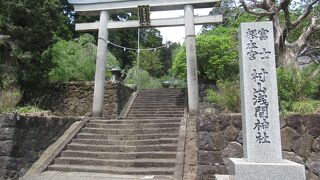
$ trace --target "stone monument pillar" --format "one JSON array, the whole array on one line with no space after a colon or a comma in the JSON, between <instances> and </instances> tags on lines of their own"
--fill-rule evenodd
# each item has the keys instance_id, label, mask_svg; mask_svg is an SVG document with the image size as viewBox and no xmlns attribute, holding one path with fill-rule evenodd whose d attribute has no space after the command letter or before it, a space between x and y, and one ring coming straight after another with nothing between
<instances>
[{"instance_id":1,"label":"stone monument pillar","mask_svg":"<svg viewBox=\"0 0 320 180\"><path fill-rule=\"evenodd\" d=\"M239 35L240 61L241 102L242 116L243 139L244 153L244 158L230 158L231 162L229 169L229 176L216 176L218 180L226 179L245 180L265 180L269 179L276 180L305 180L305 171L304 166L290 161L282 159L280 128L278 101L278 93L276 76L275 53L274 47L273 26L272 22L257 22L255 23L245 23L241 24Z\"/></svg>"},{"instance_id":2,"label":"stone monument pillar","mask_svg":"<svg viewBox=\"0 0 320 180\"><path fill-rule=\"evenodd\" d=\"M185 13L185 31L186 39L185 37L186 50L187 72L188 95L189 114L193 115L197 113L198 113L198 103L199 99L198 90L198 83L197 68L196 47L195 33L194 16L194 10L192 5L186 5L184 9Z\"/></svg>"},{"instance_id":3,"label":"stone monument pillar","mask_svg":"<svg viewBox=\"0 0 320 180\"><path fill-rule=\"evenodd\" d=\"M95 80L94 89L93 105L92 114L93 117L102 117L103 107L104 94L105 78L106 60L107 48L108 34L107 25L109 18L109 13L106 11L101 11L100 14L99 30L98 37L97 57L96 64Z\"/></svg>"}]
</instances>

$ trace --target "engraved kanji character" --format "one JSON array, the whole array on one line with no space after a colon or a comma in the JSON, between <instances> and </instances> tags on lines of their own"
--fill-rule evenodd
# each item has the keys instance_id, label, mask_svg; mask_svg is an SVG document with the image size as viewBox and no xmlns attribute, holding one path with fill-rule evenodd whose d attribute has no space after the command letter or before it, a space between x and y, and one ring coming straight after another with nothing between
<instances>
[{"instance_id":1,"label":"engraved kanji character","mask_svg":"<svg viewBox=\"0 0 320 180\"><path fill-rule=\"evenodd\" d=\"M269 73L264 69L262 67L261 71L262 69L262 72L257 73L256 69L253 69L253 73L251 74L252 78L252 81L253 79L255 83L257 80L261 82L265 82L265 76Z\"/></svg>"},{"instance_id":2,"label":"engraved kanji character","mask_svg":"<svg viewBox=\"0 0 320 180\"><path fill-rule=\"evenodd\" d=\"M267 40L268 38L268 34L266 33L269 33L269 30L262 28L262 29L258 31L259 37L261 41L263 40Z\"/></svg>"},{"instance_id":3,"label":"engraved kanji character","mask_svg":"<svg viewBox=\"0 0 320 180\"><path fill-rule=\"evenodd\" d=\"M251 60L255 60L256 58L256 54L257 56L258 52L254 50L258 48L256 45L256 43L251 40L250 39L250 43L247 44L247 48L245 49L249 50L247 53L248 56L249 54L249 59Z\"/></svg>"},{"instance_id":4,"label":"engraved kanji character","mask_svg":"<svg viewBox=\"0 0 320 180\"><path fill-rule=\"evenodd\" d=\"M258 31L256 29L252 29L251 31L250 27L246 33L246 37L250 39L253 39L258 38Z\"/></svg>"},{"instance_id":5,"label":"engraved kanji character","mask_svg":"<svg viewBox=\"0 0 320 180\"><path fill-rule=\"evenodd\" d=\"M269 121L268 123L266 119L263 119L263 121L260 121L258 118L256 124L255 122L255 127L252 129L258 129L259 132L261 129L268 129L269 127Z\"/></svg>"},{"instance_id":6,"label":"engraved kanji character","mask_svg":"<svg viewBox=\"0 0 320 180\"><path fill-rule=\"evenodd\" d=\"M261 132L256 133L258 134L256 137L256 142L258 142L259 144L268 143L272 143L267 139L269 139L269 135L268 137L266 132L262 132L264 133L262 135Z\"/></svg>"},{"instance_id":7,"label":"engraved kanji character","mask_svg":"<svg viewBox=\"0 0 320 180\"><path fill-rule=\"evenodd\" d=\"M255 96L253 98L254 102L254 106L255 105L258 103L260 105L268 105L267 98L268 96L266 94L262 93L257 93L253 95Z\"/></svg>"},{"instance_id":8,"label":"engraved kanji character","mask_svg":"<svg viewBox=\"0 0 320 180\"><path fill-rule=\"evenodd\" d=\"M258 88L256 89L257 88L253 88L254 92L254 94L261 93L266 94L267 88L266 87L262 87L262 84L259 82L257 82Z\"/></svg>"},{"instance_id":9,"label":"engraved kanji character","mask_svg":"<svg viewBox=\"0 0 320 180\"><path fill-rule=\"evenodd\" d=\"M269 59L269 54L271 54L271 51L267 51L265 48L261 48L263 49L263 52L258 53L262 56L261 59Z\"/></svg>"},{"instance_id":10,"label":"engraved kanji character","mask_svg":"<svg viewBox=\"0 0 320 180\"><path fill-rule=\"evenodd\" d=\"M263 119L267 119L268 117L268 105L264 105L266 106L256 106L255 109L255 117L258 117Z\"/></svg>"}]
</instances>

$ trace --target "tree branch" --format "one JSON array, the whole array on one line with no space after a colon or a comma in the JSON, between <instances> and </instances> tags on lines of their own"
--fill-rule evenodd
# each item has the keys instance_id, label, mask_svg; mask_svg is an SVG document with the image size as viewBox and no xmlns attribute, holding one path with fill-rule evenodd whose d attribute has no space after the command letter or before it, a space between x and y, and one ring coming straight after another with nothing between
<instances>
[{"instance_id":1,"label":"tree branch","mask_svg":"<svg viewBox=\"0 0 320 180\"><path fill-rule=\"evenodd\" d=\"M243 1L245 0L240 0L240 2L246 12L253 15L258 16L270 16L276 14L273 12L266 11L267 10L263 8L260 8L264 6L261 3L252 5L252 7L250 7ZM253 8L257 8L265 10L264 12L256 12L250 9L255 9ZM257 1L252 1L255 2ZM261 6L261 7L257 7L260 6Z\"/></svg>"},{"instance_id":2,"label":"tree branch","mask_svg":"<svg viewBox=\"0 0 320 180\"><path fill-rule=\"evenodd\" d=\"M292 23L292 28L296 27L297 26L310 14L314 4L316 4L316 3L320 1L318 0L314 0L309 4L308 4L304 11L304 12L297 20Z\"/></svg>"},{"instance_id":3,"label":"tree branch","mask_svg":"<svg viewBox=\"0 0 320 180\"><path fill-rule=\"evenodd\" d=\"M289 6L291 2L291 0L282 0L280 6L280 8L284 11L285 23L285 31L287 31L287 32L291 30L292 24L289 11Z\"/></svg>"},{"instance_id":4,"label":"tree branch","mask_svg":"<svg viewBox=\"0 0 320 180\"><path fill-rule=\"evenodd\" d=\"M315 16L311 18L311 25L310 23L309 27L305 28L303 32L300 36L298 40L294 43L297 45L301 48L302 48L307 45L306 44L306 43L309 37L315 32L320 30L320 16Z\"/></svg>"}]
</instances>

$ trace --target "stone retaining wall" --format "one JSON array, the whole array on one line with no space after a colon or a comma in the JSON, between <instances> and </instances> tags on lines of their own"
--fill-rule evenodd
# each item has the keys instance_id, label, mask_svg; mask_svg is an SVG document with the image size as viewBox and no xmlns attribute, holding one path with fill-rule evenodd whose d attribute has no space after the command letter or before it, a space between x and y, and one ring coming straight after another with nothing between
<instances>
[{"instance_id":1,"label":"stone retaining wall","mask_svg":"<svg viewBox=\"0 0 320 180\"><path fill-rule=\"evenodd\" d=\"M197 116L197 123L196 127L197 131L197 145L198 149L197 158L197 179L200 180L213 179L214 174L228 174L228 168L229 162L228 158L239 158L243 157L242 136L241 125L242 127L241 114L218 115L207 114ZM313 115L307 115L303 116L299 115L295 115L281 119L281 136L282 142L283 158L305 165L307 180L316 180L320 179L320 114Z\"/></svg>"},{"instance_id":2,"label":"stone retaining wall","mask_svg":"<svg viewBox=\"0 0 320 180\"><path fill-rule=\"evenodd\" d=\"M81 120L80 118L72 117L44 117L28 116L10 115L0 114L0 179L17 179L26 173L31 166L41 155L44 150L52 143L61 136L70 125L75 122Z\"/></svg>"},{"instance_id":3,"label":"stone retaining wall","mask_svg":"<svg viewBox=\"0 0 320 180\"><path fill-rule=\"evenodd\" d=\"M92 111L92 105L94 89L94 85L93 82L75 82L71 83L67 83L59 85L48 85L40 90L30 90L25 93L24 103L29 103L37 99L37 103L42 108L47 110L51 110L55 115L64 116L83 116ZM120 113L123 108L133 92L134 90L120 83L115 83L110 81L106 81L105 85L105 89L104 106L103 116L109 118L116 118Z\"/></svg>"}]
</instances>

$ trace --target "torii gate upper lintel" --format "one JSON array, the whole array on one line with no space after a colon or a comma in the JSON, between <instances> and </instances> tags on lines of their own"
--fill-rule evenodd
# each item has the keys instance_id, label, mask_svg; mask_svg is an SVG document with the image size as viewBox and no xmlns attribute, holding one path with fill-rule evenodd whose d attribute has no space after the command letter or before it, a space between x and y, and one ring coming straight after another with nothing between
<instances>
[{"instance_id":1,"label":"torii gate upper lintel","mask_svg":"<svg viewBox=\"0 0 320 180\"><path fill-rule=\"evenodd\" d=\"M184 17L171 18L165 19L151 19L149 27L185 26L185 35L187 70L188 98L189 114L196 114L198 111L198 103L199 99L197 69L195 33L195 25L215 23L222 22L222 15L208 16L194 16L194 8L208 8L220 5L220 0L68 0L70 4L74 5L74 8L77 13L100 14L100 18L99 22L89 23L82 23L76 24L76 31L93 31L98 30L98 42L96 66L95 80L93 104L92 115L94 117L101 117L102 115L104 94L105 72L105 61L107 48L105 43L108 39L108 29L132 28L145 27L140 25L140 22L136 20L122 21L109 21L109 14L121 11L128 12L138 8L138 6L142 6L146 5L150 6L151 11L173 10L184 9Z\"/></svg>"}]
</instances>

